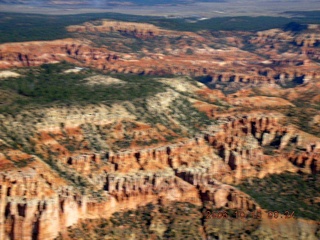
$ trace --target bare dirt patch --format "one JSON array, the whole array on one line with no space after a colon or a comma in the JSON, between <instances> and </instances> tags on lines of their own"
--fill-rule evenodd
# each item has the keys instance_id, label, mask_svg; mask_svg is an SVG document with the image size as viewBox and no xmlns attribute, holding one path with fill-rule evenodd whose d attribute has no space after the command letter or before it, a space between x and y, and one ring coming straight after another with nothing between
<instances>
[{"instance_id":1,"label":"bare dirt patch","mask_svg":"<svg viewBox=\"0 0 320 240\"><path fill-rule=\"evenodd\" d=\"M10 71L0 71L0 79L12 77L17 77L21 76L20 74Z\"/></svg>"},{"instance_id":2,"label":"bare dirt patch","mask_svg":"<svg viewBox=\"0 0 320 240\"><path fill-rule=\"evenodd\" d=\"M99 84L106 85L122 84L126 83L125 82L119 79L107 76L100 75L96 75L85 79L89 85L101 85Z\"/></svg>"}]
</instances>

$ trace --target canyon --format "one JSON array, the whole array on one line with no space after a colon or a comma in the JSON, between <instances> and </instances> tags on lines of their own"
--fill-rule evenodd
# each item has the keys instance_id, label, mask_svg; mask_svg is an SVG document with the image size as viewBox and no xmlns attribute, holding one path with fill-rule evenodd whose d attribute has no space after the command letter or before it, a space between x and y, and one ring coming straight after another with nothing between
<instances>
[{"instance_id":1,"label":"canyon","mask_svg":"<svg viewBox=\"0 0 320 240\"><path fill-rule=\"evenodd\" d=\"M88 182L85 191L91 189L95 192L83 194L60 178L58 174L51 170L49 165L38 158L6 147L4 142L2 146L2 169L1 186L2 226L1 235L3 239L11 238L16 239L51 239L58 236L57 228L61 233L81 219L100 218L109 218L114 212L133 209L144 203L157 202L185 201L198 205L205 201L211 201L216 208L227 207L232 209L253 210L262 208L252 198L235 188L228 185L239 181L244 178L255 177L263 178L268 174L279 174L286 171L298 172L303 171L309 174L320 173L320 146L318 138L314 138L315 143L310 144L311 140L295 129L286 127L280 124L279 116L266 116L259 114L253 114L236 118L227 122L220 118L221 124L211 127L205 132L192 139L173 144L133 151L110 152L91 154L72 155L57 159L60 169L65 169L69 175L74 174L83 178ZM305 146L306 150L298 153L293 151L272 156L266 155L260 147L269 145L276 141L280 150L292 143L298 146ZM30 163L21 168L14 168L10 162L25 161L30 158Z\"/></svg>"},{"instance_id":2,"label":"canyon","mask_svg":"<svg viewBox=\"0 0 320 240\"><path fill-rule=\"evenodd\" d=\"M181 32L165 30L151 24L129 23L105 20L93 24L87 23L82 26L71 26L66 29L77 36L88 37L84 40L70 39L42 42L34 42L2 44L0 48L0 68L36 66L46 63L55 63L63 60L73 62L85 66L101 69L107 72L140 74L149 75L169 74L198 76L209 75L212 79L212 83L221 82L250 83L256 84L261 83L271 83L297 80L305 82L319 77L319 65L309 60L310 56L317 60L317 46L319 39L319 28L309 27L316 33L307 35L303 34L296 36L280 30L271 30L257 33L251 37L249 43L260 48L257 52L262 51L270 55L268 60L255 54L241 50L245 40L228 37L224 46L218 49L210 48L209 44L219 44L222 40L206 33ZM160 47L152 49L143 48L141 52L145 55L141 57L133 51L129 53L124 53L127 37L136 38L144 40L150 38L150 42ZM93 46L95 42L101 33L110 32L116 36L124 36L123 41L111 42L112 46L105 46L98 48ZM299 51L282 54L277 53L274 49L281 48L284 41L291 43L292 42L301 47ZM302 39L308 39L313 44L301 43ZM117 53L108 49L120 49ZM192 55L186 52L192 48ZM165 55L164 52L171 52ZM169 43L174 40L174 44ZM160 40L162 44L157 44Z\"/></svg>"},{"instance_id":3,"label":"canyon","mask_svg":"<svg viewBox=\"0 0 320 240\"><path fill-rule=\"evenodd\" d=\"M318 176L320 172L320 136L319 125L320 67L318 61L319 25L309 25L307 32L296 33L279 29L256 32L194 32L167 30L148 23L144 24L100 20L67 27L72 38L49 41L40 41L0 44L0 69L5 73L10 70L12 78L4 74L0 81L0 90L4 97L0 99L0 239L78 239L72 236L73 231L81 232L85 223L97 229L99 222L138 210L145 211L151 203L154 208L149 230L162 239L170 222L164 223L168 217L162 208L175 212L183 202L190 204L199 212L185 215L200 222L197 230L203 239L230 237L232 232L241 232L235 237L284 238L318 239L320 232L319 218L314 219L299 215L294 219L270 220L266 203L240 189L242 182L290 173L296 176ZM67 81L80 79L75 84L63 85L59 91L74 87L85 86L85 92L93 93L85 103L78 97L67 99L65 103L54 95L51 102L31 102L32 98L40 97L33 90L42 91L40 83L50 77ZM206 211L211 210L262 212L261 219L248 220L230 219L205 219ZM114 91L120 91L124 95L133 94L131 98L106 98ZM96 103L89 102L101 89L108 92ZM317 209L316 195L308 205ZM283 209L281 213L283 217L285 210L296 211L296 209ZM134 96L136 88L143 90ZM55 94L45 89L45 95ZM131 232L121 238L129 239ZM142 47L136 46L142 41Z\"/></svg>"}]
</instances>

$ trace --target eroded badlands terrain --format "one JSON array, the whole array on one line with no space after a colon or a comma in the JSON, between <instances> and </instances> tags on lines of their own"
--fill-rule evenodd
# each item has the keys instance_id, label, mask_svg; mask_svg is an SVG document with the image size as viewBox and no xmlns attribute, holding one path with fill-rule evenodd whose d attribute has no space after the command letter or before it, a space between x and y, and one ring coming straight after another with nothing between
<instances>
[{"instance_id":1,"label":"eroded badlands terrain","mask_svg":"<svg viewBox=\"0 0 320 240\"><path fill-rule=\"evenodd\" d=\"M148 24L98 20L67 28L74 38L43 42L7 43L0 45L0 231L0 239L320 239L320 188L319 184L320 160L320 25L310 25L299 31L276 29L259 32L187 32L167 30ZM261 217L240 219L232 213L238 210L247 213L261 212ZM227 211L229 219L208 218L208 211ZM268 211L278 211L280 215L278 219L268 217ZM277 181L283 182L283 191L277 192Z\"/></svg>"}]
</instances>

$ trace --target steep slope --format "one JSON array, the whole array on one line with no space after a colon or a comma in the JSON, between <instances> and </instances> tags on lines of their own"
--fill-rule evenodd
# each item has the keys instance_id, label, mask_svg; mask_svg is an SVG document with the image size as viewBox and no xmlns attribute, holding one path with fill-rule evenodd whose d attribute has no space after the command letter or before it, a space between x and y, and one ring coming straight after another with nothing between
<instances>
[{"instance_id":1,"label":"steep slope","mask_svg":"<svg viewBox=\"0 0 320 240\"><path fill-rule=\"evenodd\" d=\"M280 41L287 32L233 33L221 32L221 37L209 32L191 33L165 30L152 26L102 20L68 28L83 40L70 39L47 42L32 42L0 45L0 68L8 69L20 75L0 78L0 91L5 97L0 98L0 208L0 239L95 239L107 235L112 239L126 238L139 239L184 238L188 235L198 239L223 238L298 238L317 239L319 235L319 215L307 213L317 208L318 198L310 189L315 185L307 185L302 189L310 195L305 199L299 195L294 195L300 202L307 202L298 209L281 209L283 220L270 219L270 211L276 211L264 202L272 200L273 196L264 201L251 191L257 182L270 181L278 176L287 187L293 175L296 182L319 176L320 168L319 95L319 65L307 54L299 52L307 48L317 49L314 42L292 47L292 40L303 36L291 36L289 43ZM267 57L261 55L269 40L275 33L281 46L272 47L278 51L283 43L291 49L286 55L272 50ZM113 47L97 44L99 38L110 43L115 35L119 38L117 51L110 51ZM136 53L130 45L141 40L146 48ZM229 219L218 219L212 212L220 212ZM245 51L247 40L257 49ZM240 220L239 212L244 212L249 218ZM218 44L220 49L214 49L211 44ZM111 34L102 38L101 32Z\"/></svg>"}]
</instances>

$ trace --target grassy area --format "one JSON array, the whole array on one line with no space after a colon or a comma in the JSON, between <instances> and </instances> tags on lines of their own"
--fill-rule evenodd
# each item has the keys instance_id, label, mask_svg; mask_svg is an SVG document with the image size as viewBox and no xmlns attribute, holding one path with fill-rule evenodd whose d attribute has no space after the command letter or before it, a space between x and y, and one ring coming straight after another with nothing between
<instances>
[{"instance_id":1,"label":"grassy area","mask_svg":"<svg viewBox=\"0 0 320 240\"><path fill-rule=\"evenodd\" d=\"M304 131L314 135L320 137L320 130L318 126L314 124L315 125L311 125L310 123L313 117L319 113L317 106L306 101L306 102L301 99L298 100L293 102L294 103L296 107L292 107L284 109L281 112L285 114L287 118L287 123L290 123L295 125L300 129Z\"/></svg>"},{"instance_id":2,"label":"grassy area","mask_svg":"<svg viewBox=\"0 0 320 240\"><path fill-rule=\"evenodd\" d=\"M263 208L272 211L277 211L282 214L286 211L290 211L290 215L294 210L294 216L320 221L320 206L316 199L319 199L320 195L320 175L302 175L290 173L286 173L278 175L271 175L262 179L253 179L251 182L248 180L237 186L241 190L253 197L261 206Z\"/></svg>"},{"instance_id":3,"label":"grassy area","mask_svg":"<svg viewBox=\"0 0 320 240\"><path fill-rule=\"evenodd\" d=\"M0 91L9 92L13 93L10 97L1 102L0 107L0 113L8 112L13 113L25 108L35 106L59 105L82 104L113 103L119 101L132 101L136 99L148 97L164 90L164 85L150 77L131 75L113 75L127 83L120 85L111 85L107 86L103 85L87 85L85 78L97 74L89 70L78 73L70 73L66 74L61 71L72 66L66 63L57 64L43 65L39 68L27 70L27 72L24 76L17 78L10 78L0 81Z\"/></svg>"},{"instance_id":4,"label":"grassy area","mask_svg":"<svg viewBox=\"0 0 320 240\"><path fill-rule=\"evenodd\" d=\"M0 33L0 43L9 42L31 41L36 40L51 40L64 38L72 36L66 31L65 27L72 25L80 24L87 21L92 21L104 18L127 21L144 21L149 19L151 17L146 17L114 13L103 13L87 14L71 15L61 16L34 14L8 13L0 13L0 22L1 26Z\"/></svg>"},{"instance_id":5,"label":"grassy area","mask_svg":"<svg viewBox=\"0 0 320 240\"><path fill-rule=\"evenodd\" d=\"M300 18L304 18L319 19L320 15L320 11L318 10L314 11L288 11L283 13L288 14L298 18L298 17Z\"/></svg>"},{"instance_id":6,"label":"grassy area","mask_svg":"<svg viewBox=\"0 0 320 240\"><path fill-rule=\"evenodd\" d=\"M201 21L194 22L190 22L183 18L169 19L162 17L158 17L131 15L114 13L99 13L89 14L67 15L62 16L33 14L7 13L0 13L0 22L1 26L0 33L0 43L9 42L14 42L38 40L51 40L64 38L73 36L66 31L66 27L70 25L80 24L87 21L91 21L101 19L111 19L123 21L140 22L152 23L158 26L174 30L193 31L207 30L212 31L217 31L221 30L230 31L253 31L264 30L272 28L280 28L293 21L300 23L320 23L320 15L314 14L291 18L279 17L225 17L213 18Z\"/></svg>"},{"instance_id":7,"label":"grassy area","mask_svg":"<svg viewBox=\"0 0 320 240\"><path fill-rule=\"evenodd\" d=\"M210 124L212 122L211 121L207 115L203 112L201 112L194 107L187 99L181 97L173 101L171 109L171 114L169 115L176 116L177 120L181 123L180 124L186 127L192 131L190 132L197 132L200 128Z\"/></svg>"}]
</instances>

